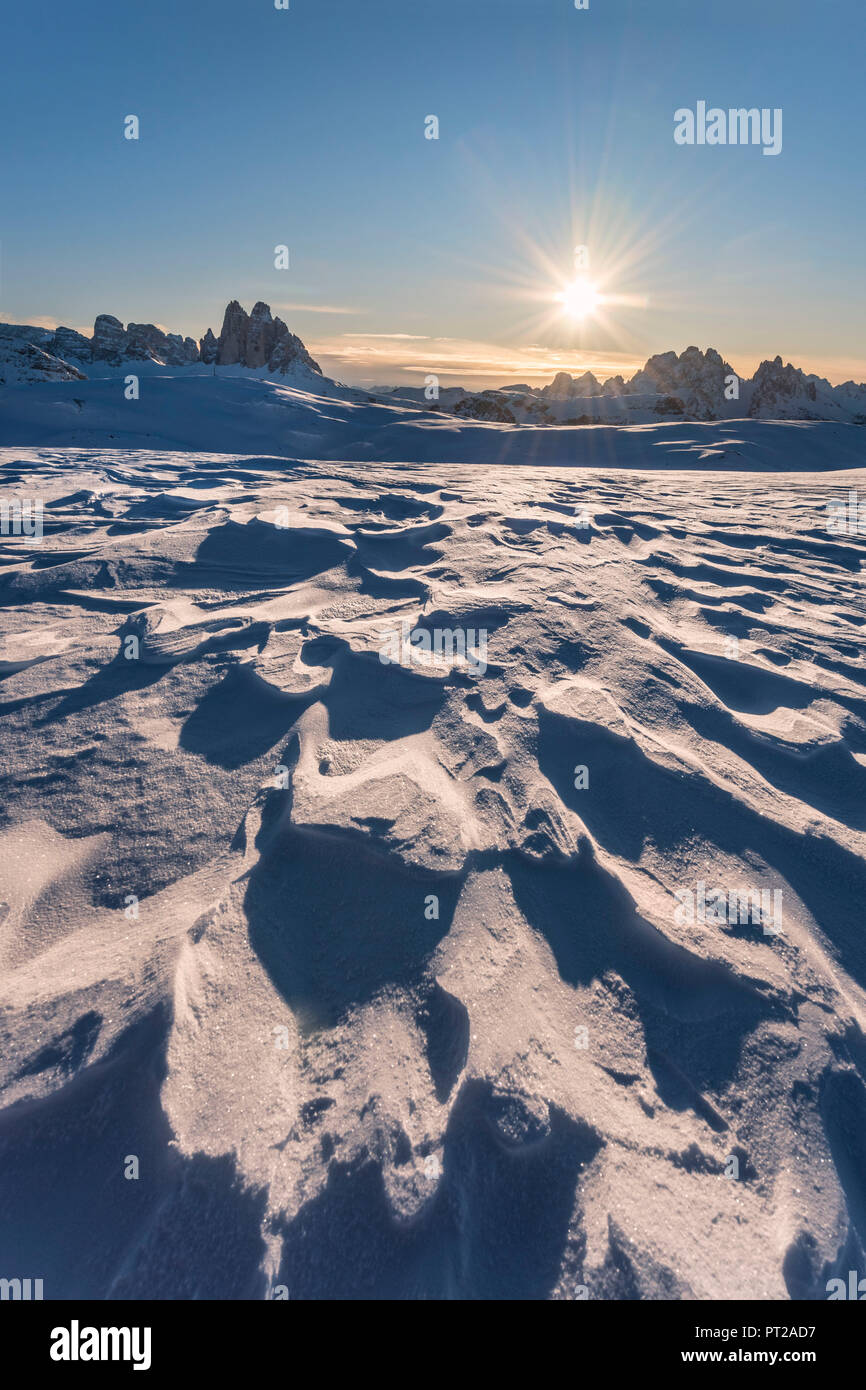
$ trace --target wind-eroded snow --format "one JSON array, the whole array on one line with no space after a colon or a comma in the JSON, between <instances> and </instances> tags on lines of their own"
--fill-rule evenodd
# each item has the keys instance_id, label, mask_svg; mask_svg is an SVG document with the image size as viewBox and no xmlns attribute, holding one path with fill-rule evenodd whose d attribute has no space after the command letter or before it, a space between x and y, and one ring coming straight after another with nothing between
<instances>
[{"instance_id":1,"label":"wind-eroded snow","mask_svg":"<svg viewBox=\"0 0 866 1390\"><path fill-rule=\"evenodd\" d=\"M44 497L45 539L9 538L0 575L3 828L0 832L0 1269L43 1276L46 1297L263 1297L275 1284L309 1297L822 1298L827 1278L862 1266L866 1227L864 1047L866 783L865 536L828 532L826 503L866 488L866 472L724 473L718 467L782 467L793 440L804 471L838 460L850 428L748 424L583 434L594 468L367 464L118 449L7 449L0 454L2 493ZM486 633L486 663L382 664L383 633L412 630ZM682 913L697 888L782 893L781 930ZM507 457L516 432L442 422L428 428L447 460L495 441ZM397 458L408 423L382 424L380 457ZM536 431L538 458L568 446L567 431ZM647 459L678 459L705 472L647 471ZM355 426L344 403L333 456Z\"/></svg>"}]
</instances>

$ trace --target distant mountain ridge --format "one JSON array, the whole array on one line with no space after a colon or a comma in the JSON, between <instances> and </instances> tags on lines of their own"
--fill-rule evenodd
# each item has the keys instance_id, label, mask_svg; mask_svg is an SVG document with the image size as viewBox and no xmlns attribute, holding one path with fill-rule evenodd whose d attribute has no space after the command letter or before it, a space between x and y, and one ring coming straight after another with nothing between
<instances>
[{"instance_id":1,"label":"distant mountain ridge","mask_svg":"<svg viewBox=\"0 0 866 1390\"><path fill-rule=\"evenodd\" d=\"M652 356L629 381L618 375L601 382L589 371L576 378L562 370L543 388L524 384L474 392L458 387L441 388L437 401L429 401L424 387L401 387L377 396L402 399L423 409L454 414L461 418L508 424L566 425L655 423L660 419L707 421L743 418L791 420L824 420L866 425L866 384L849 381L834 387L827 380L776 359L763 361L750 379L740 378L716 350L689 346L679 356L674 350ZM127 323L105 313L97 316L91 338L72 329L0 324L0 385L81 380L140 363L155 368L233 367L271 377L326 378L302 341L260 300L248 314L236 299L227 304L218 338L209 327L199 341L168 332L152 324Z\"/></svg>"},{"instance_id":2,"label":"distant mountain ridge","mask_svg":"<svg viewBox=\"0 0 866 1390\"><path fill-rule=\"evenodd\" d=\"M183 367L195 365L237 366L279 376L299 371L321 375L321 370L304 345L279 317L273 317L269 305L259 301L249 315L234 299L227 305L219 338L209 328L197 344L193 338L167 332L152 324L129 323L125 329L121 321L108 313L96 316L92 338L69 328L46 329L28 325L0 324L0 384L9 383L87 379L87 366L118 367L146 362L165 367Z\"/></svg>"},{"instance_id":3,"label":"distant mountain ridge","mask_svg":"<svg viewBox=\"0 0 866 1390\"><path fill-rule=\"evenodd\" d=\"M561 370L549 385L539 388L524 385L472 392L450 387L440 391L440 408L467 418L518 424L531 423L550 425L650 423L661 418L706 421L742 418L797 420L828 420L866 425L866 385L850 381L834 387L826 380L783 362L780 357L762 362L751 379L740 378L716 350L689 346L679 356L673 351L654 356L628 381L617 375L602 383L589 371L576 378ZM395 395L420 401L425 397L421 388L396 388Z\"/></svg>"}]
</instances>

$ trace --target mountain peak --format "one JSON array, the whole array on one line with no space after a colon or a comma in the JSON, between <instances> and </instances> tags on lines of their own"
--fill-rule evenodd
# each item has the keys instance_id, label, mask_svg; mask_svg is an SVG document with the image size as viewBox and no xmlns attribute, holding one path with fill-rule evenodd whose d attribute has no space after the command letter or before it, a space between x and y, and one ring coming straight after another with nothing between
<instances>
[{"instance_id":1,"label":"mountain peak","mask_svg":"<svg viewBox=\"0 0 866 1390\"><path fill-rule=\"evenodd\" d=\"M283 376L297 370L322 375L321 369L298 338L281 319L272 317L270 306L259 300L248 315L237 299L228 302L218 340L209 327L198 343L189 337L167 332L154 324L128 323L125 329L121 320L108 313L97 314L91 338L63 326L53 331L32 326L0 324L0 339L3 343L0 382L18 380L24 381L86 379L88 373L83 369L88 363L120 368L126 363L151 362L158 366L233 365Z\"/></svg>"},{"instance_id":2,"label":"mountain peak","mask_svg":"<svg viewBox=\"0 0 866 1390\"><path fill-rule=\"evenodd\" d=\"M213 357L213 335L209 329L199 345L202 359L212 361L217 365L238 365L253 369L267 368L268 372L283 375L297 367L322 375L321 368L307 351L301 340L291 333L281 319L272 317L270 306L262 301L257 301L249 315L237 300L231 300L226 308L222 327Z\"/></svg>"}]
</instances>

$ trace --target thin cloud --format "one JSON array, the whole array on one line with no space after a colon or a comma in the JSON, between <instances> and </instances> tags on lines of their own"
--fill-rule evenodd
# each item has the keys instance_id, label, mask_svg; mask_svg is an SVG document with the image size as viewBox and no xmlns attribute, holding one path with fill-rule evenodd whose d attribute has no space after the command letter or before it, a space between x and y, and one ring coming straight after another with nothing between
<instances>
[{"instance_id":1,"label":"thin cloud","mask_svg":"<svg viewBox=\"0 0 866 1390\"><path fill-rule=\"evenodd\" d=\"M403 333L383 333L359 332L357 333L345 333L341 336L348 338L383 339L425 341L430 340L428 335L415 335Z\"/></svg>"},{"instance_id":2,"label":"thin cloud","mask_svg":"<svg viewBox=\"0 0 866 1390\"><path fill-rule=\"evenodd\" d=\"M559 370L578 375L590 369L600 380L618 374L631 375L643 365L643 359L625 353L554 350L533 344L510 348L495 344L455 338L402 334L345 333L334 338L322 339L310 344L310 349L319 362L325 360L331 372L369 379L371 370L380 380L385 374L407 383L410 377L421 383L429 373L473 383L503 384L523 380L529 384L550 380Z\"/></svg>"},{"instance_id":3,"label":"thin cloud","mask_svg":"<svg viewBox=\"0 0 866 1390\"><path fill-rule=\"evenodd\" d=\"M359 309L343 306L322 305L306 303L286 303L273 306L279 311L290 312L304 312L339 315L355 315L359 313Z\"/></svg>"},{"instance_id":4,"label":"thin cloud","mask_svg":"<svg viewBox=\"0 0 866 1390\"><path fill-rule=\"evenodd\" d=\"M0 323L12 324L24 326L41 328L52 332L61 326L59 319L49 316L28 316L23 319L5 311L0 311ZM93 331L93 325L77 326L67 324L62 326L69 328L87 337L91 336Z\"/></svg>"},{"instance_id":5,"label":"thin cloud","mask_svg":"<svg viewBox=\"0 0 866 1390\"><path fill-rule=\"evenodd\" d=\"M47 316L35 316L29 318L25 321L27 325L54 331L59 325L57 320ZM22 321L14 317L10 313L4 312L0 312L0 321L11 324L16 324Z\"/></svg>"}]
</instances>

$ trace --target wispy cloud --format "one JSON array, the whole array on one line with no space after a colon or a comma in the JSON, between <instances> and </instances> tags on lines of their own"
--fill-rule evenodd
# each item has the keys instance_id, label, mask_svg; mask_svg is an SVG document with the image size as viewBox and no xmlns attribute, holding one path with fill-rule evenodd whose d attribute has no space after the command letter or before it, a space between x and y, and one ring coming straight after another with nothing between
<instances>
[{"instance_id":1,"label":"wispy cloud","mask_svg":"<svg viewBox=\"0 0 866 1390\"><path fill-rule=\"evenodd\" d=\"M361 332L352 334L345 332L342 336L346 338L375 339L407 340L422 341L430 341L429 335L416 335L404 333L396 333L390 334L384 333Z\"/></svg>"},{"instance_id":2,"label":"wispy cloud","mask_svg":"<svg viewBox=\"0 0 866 1390\"><path fill-rule=\"evenodd\" d=\"M428 374L481 386L523 381L531 384L548 380L558 371L568 371L575 375L591 369L601 380L616 374L631 375L643 365L643 359L625 353L555 350L532 344L513 348L478 341L397 333L389 334L345 333L336 337L321 339L309 345L315 357L333 373L359 381L395 379L406 384L411 377L420 385Z\"/></svg>"},{"instance_id":3,"label":"wispy cloud","mask_svg":"<svg viewBox=\"0 0 866 1390\"><path fill-rule=\"evenodd\" d=\"M8 312L0 311L0 322L12 324L17 323L52 331L56 330L60 326L60 321L51 316L29 315L22 319L20 316L15 316ZM64 325L85 336L91 336L93 329L92 325L77 326L73 325Z\"/></svg>"},{"instance_id":4,"label":"wispy cloud","mask_svg":"<svg viewBox=\"0 0 866 1390\"><path fill-rule=\"evenodd\" d=\"M26 322L30 325L48 330L55 330L59 325L56 319L45 316L35 316L27 318ZM7 323L16 323L21 321L7 312L0 312L0 321Z\"/></svg>"},{"instance_id":5,"label":"wispy cloud","mask_svg":"<svg viewBox=\"0 0 866 1390\"><path fill-rule=\"evenodd\" d=\"M297 302L278 304L273 307L279 312L306 312L322 314L343 315L357 315L361 310L351 307Z\"/></svg>"}]
</instances>

